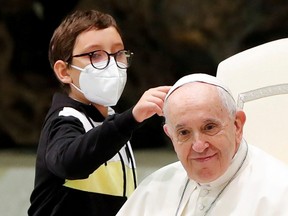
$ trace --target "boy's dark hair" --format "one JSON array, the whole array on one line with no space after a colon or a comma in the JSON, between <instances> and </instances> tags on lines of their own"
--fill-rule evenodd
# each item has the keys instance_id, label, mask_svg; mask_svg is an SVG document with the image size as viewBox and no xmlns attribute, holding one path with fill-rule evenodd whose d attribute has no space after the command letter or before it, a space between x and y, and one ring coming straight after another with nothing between
<instances>
[{"instance_id":1,"label":"boy's dark hair","mask_svg":"<svg viewBox=\"0 0 288 216\"><path fill-rule=\"evenodd\" d=\"M87 31L94 28L97 29L104 29L112 26L116 28L120 35L121 34L116 22L112 16L110 15L96 10L80 11L77 10L66 17L55 30L50 42L49 47L49 53L48 53L50 65L53 68L56 61L61 60L68 63L68 67L72 60L72 55L76 39L81 32ZM64 83L64 90L66 87Z\"/></svg>"}]
</instances>

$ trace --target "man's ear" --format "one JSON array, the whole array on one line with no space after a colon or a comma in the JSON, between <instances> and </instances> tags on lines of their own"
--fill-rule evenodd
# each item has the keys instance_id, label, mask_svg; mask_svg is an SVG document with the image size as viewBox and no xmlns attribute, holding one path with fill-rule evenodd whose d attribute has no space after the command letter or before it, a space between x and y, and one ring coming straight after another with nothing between
<instances>
[{"instance_id":1,"label":"man's ear","mask_svg":"<svg viewBox=\"0 0 288 216\"><path fill-rule=\"evenodd\" d=\"M171 139L169 128L170 127L166 124L164 124L163 127L163 129L166 135Z\"/></svg>"},{"instance_id":2,"label":"man's ear","mask_svg":"<svg viewBox=\"0 0 288 216\"><path fill-rule=\"evenodd\" d=\"M54 71L58 79L63 83L64 83L68 84L72 82L72 78L70 76L68 67L66 62L62 61L63 60L59 60L55 62L54 67Z\"/></svg>"},{"instance_id":3,"label":"man's ear","mask_svg":"<svg viewBox=\"0 0 288 216\"><path fill-rule=\"evenodd\" d=\"M176 151L175 147L176 148L174 144L176 142L173 140L172 131L169 130L172 128L168 128L170 127L166 124L164 124L163 127L163 129L165 133L170 139L173 145L175 151Z\"/></svg>"},{"instance_id":4,"label":"man's ear","mask_svg":"<svg viewBox=\"0 0 288 216\"><path fill-rule=\"evenodd\" d=\"M235 123L234 123L236 127L236 136L239 142L241 141L243 133L243 128L246 121L246 116L244 112L242 111L237 111L236 114Z\"/></svg>"}]
</instances>

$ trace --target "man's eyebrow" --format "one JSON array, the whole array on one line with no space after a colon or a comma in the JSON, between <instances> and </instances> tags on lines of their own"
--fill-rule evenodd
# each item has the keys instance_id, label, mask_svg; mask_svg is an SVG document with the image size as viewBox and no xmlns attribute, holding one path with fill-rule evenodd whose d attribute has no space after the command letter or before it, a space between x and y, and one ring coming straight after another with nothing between
<instances>
[{"instance_id":1,"label":"man's eyebrow","mask_svg":"<svg viewBox=\"0 0 288 216\"><path fill-rule=\"evenodd\" d=\"M178 123L175 127L175 129L177 129L185 127L185 124L180 123L179 125Z\"/></svg>"},{"instance_id":2,"label":"man's eyebrow","mask_svg":"<svg viewBox=\"0 0 288 216\"><path fill-rule=\"evenodd\" d=\"M204 124L211 123L220 123L220 121L213 118L209 118L209 119L204 120Z\"/></svg>"}]
</instances>

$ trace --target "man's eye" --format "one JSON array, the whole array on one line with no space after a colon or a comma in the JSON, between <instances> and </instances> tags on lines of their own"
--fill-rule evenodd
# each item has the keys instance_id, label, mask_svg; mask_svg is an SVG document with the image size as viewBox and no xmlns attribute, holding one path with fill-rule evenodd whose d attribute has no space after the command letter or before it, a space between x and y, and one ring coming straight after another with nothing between
<instances>
[{"instance_id":1,"label":"man's eye","mask_svg":"<svg viewBox=\"0 0 288 216\"><path fill-rule=\"evenodd\" d=\"M179 130L177 133L177 138L179 142L184 142L188 140L191 136L191 132L188 130Z\"/></svg>"},{"instance_id":2,"label":"man's eye","mask_svg":"<svg viewBox=\"0 0 288 216\"><path fill-rule=\"evenodd\" d=\"M209 124L205 126L205 130L209 130L207 131L214 129L216 126L213 124Z\"/></svg>"},{"instance_id":3,"label":"man's eye","mask_svg":"<svg viewBox=\"0 0 288 216\"><path fill-rule=\"evenodd\" d=\"M208 134L209 135L213 135L217 134L220 130L220 129L219 125L214 124L210 123L210 124L205 125L204 129L204 133Z\"/></svg>"}]
</instances>

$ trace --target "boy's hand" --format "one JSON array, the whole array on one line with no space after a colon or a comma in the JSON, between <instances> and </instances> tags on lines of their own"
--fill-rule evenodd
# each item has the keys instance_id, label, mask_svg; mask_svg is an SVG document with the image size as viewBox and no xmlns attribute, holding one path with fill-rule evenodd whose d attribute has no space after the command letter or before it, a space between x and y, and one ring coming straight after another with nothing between
<instances>
[{"instance_id":1,"label":"boy's hand","mask_svg":"<svg viewBox=\"0 0 288 216\"><path fill-rule=\"evenodd\" d=\"M164 102L165 97L171 87L172 86L159 86L161 87L152 88L146 91L145 92L135 106L132 111L132 113L134 117L137 122L141 122L157 113L160 117L161 116L163 115L162 110Z\"/></svg>"}]
</instances>

